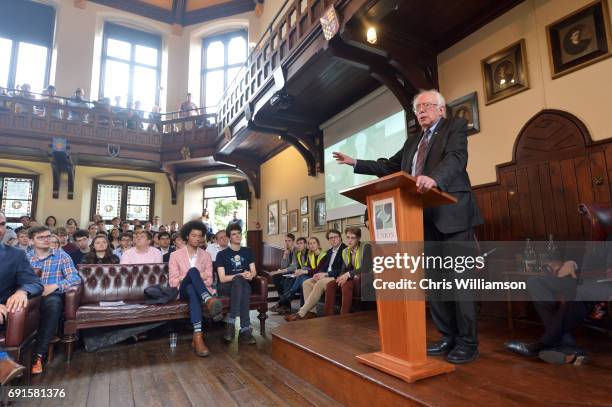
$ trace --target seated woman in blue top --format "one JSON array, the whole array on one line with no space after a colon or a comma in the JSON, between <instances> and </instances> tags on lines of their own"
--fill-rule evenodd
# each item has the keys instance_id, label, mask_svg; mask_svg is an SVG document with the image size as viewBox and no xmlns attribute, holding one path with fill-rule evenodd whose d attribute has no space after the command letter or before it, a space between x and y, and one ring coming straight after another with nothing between
<instances>
[{"instance_id":1,"label":"seated woman in blue top","mask_svg":"<svg viewBox=\"0 0 612 407\"><path fill-rule=\"evenodd\" d=\"M219 289L220 295L230 297L230 312L226 324L224 339L229 342L235 337L235 320L239 315L240 321L239 342L251 344L257 343L251 333L249 312L251 289L251 280L256 276L255 259L251 249L241 246L242 230L238 224L230 224L226 231L230 241L229 246L217 254L216 261L219 278Z\"/></svg>"},{"instance_id":2,"label":"seated woman in blue top","mask_svg":"<svg viewBox=\"0 0 612 407\"><path fill-rule=\"evenodd\" d=\"M306 255L302 258L301 253L298 262L303 261L302 265L289 277L287 277L288 282L283 294L280 298L276 308L277 311L282 314L291 314L291 302L295 294L300 291L304 282L310 278L316 273L324 262L327 252L322 250L319 239L315 237L310 237L308 241L308 248L307 252L301 248L303 244L302 238L297 240L297 249L299 253L306 252Z\"/></svg>"}]
</instances>

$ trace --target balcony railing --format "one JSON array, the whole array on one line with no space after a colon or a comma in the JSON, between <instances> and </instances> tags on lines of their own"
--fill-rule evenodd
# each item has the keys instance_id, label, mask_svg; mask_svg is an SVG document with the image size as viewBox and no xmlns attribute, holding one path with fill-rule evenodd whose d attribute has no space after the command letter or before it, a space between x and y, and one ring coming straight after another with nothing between
<instances>
[{"instance_id":1,"label":"balcony railing","mask_svg":"<svg viewBox=\"0 0 612 407\"><path fill-rule=\"evenodd\" d=\"M273 78L273 72L298 46L319 25L319 19L334 0L286 0L263 35L232 83L228 87L221 100L218 112L218 123L220 132L233 123L244 108L246 103L250 102Z\"/></svg>"},{"instance_id":2,"label":"balcony railing","mask_svg":"<svg viewBox=\"0 0 612 407\"><path fill-rule=\"evenodd\" d=\"M105 141L109 143L146 145L160 147L165 138L179 136L194 135L212 130L216 139L216 114L201 114L202 109L161 113L147 113L140 111L118 108L95 102L56 97L51 100L36 98L42 95L29 94L25 96L16 96L0 95L0 127L12 131L26 131L34 134L39 133L56 136L70 136Z\"/></svg>"}]
</instances>

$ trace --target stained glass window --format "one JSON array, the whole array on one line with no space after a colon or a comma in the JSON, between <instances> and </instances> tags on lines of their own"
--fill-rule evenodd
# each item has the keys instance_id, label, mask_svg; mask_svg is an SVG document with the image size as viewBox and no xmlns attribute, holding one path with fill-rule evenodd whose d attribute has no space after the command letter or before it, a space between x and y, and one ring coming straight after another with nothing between
<instances>
[{"instance_id":1,"label":"stained glass window","mask_svg":"<svg viewBox=\"0 0 612 407\"><path fill-rule=\"evenodd\" d=\"M121 185L109 184L103 184L101 183L97 185L97 191L96 208L95 213L100 214L104 220L111 220L115 217L120 217L121 213L122 192L123 188Z\"/></svg>"},{"instance_id":2,"label":"stained glass window","mask_svg":"<svg viewBox=\"0 0 612 407\"><path fill-rule=\"evenodd\" d=\"M151 188L142 186L133 186L127 185L127 219L132 219L147 220L151 218L149 216L151 200Z\"/></svg>"},{"instance_id":3,"label":"stained glass window","mask_svg":"<svg viewBox=\"0 0 612 407\"><path fill-rule=\"evenodd\" d=\"M22 216L33 216L34 194L34 177L4 175L0 174L0 186L1 206L0 210L5 213L8 221L13 221L17 220Z\"/></svg>"},{"instance_id":4,"label":"stained glass window","mask_svg":"<svg viewBox=\"0 0 612 407\"><path fill-rule=\"evenodd\" d=\"M153 215L152 203L154 194L154 184L138 184L112 181L94 180L92 203L92 211L90 216L91 220L95 214L100 214L107 224L111 222L114 217L118 217L123 220L129 220L138 219L144 221L152 219Z\"/></svg>"}]
</instances>

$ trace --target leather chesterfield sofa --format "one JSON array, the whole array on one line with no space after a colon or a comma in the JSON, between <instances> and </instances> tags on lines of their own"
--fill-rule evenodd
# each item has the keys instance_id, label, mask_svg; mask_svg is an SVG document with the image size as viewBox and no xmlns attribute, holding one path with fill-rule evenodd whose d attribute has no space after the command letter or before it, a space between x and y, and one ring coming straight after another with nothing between
<instances>
[{"instance_id":1,"label":"leather chesterfield sofa","mask_svg":"<svg viewBox=\"0 0 612 407\"><path fill-rule=\"evenodd\" d=\"M189 318L188 303L181 300L174 300L166 304L152 305L144 304L145 297L144 290L148 287L158 284L164 286L168 284L168 264L142 264L140 265L78 265L78 271L82 281L80 285L72 287L66 292L64 334L62 340L66 346L67 361L71 359L79 329L105 327L181 319ZM257 309L260 322L260 333L265 336L265 322L268 308L267 297L267 280L256 276L252 281L252 291L250 309ZM114 306L101 306L100 301L123 301L126 305ZM224 312L229 311L229 297L219 297L224 306Z\"/></svg>"}]
</instances>

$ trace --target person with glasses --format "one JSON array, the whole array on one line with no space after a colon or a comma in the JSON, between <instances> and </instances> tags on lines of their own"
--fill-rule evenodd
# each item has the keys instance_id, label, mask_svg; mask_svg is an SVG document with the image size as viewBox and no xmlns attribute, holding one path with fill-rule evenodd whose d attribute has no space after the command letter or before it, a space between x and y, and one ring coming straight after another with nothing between
<instances>
[{"instance_id":1,"label":"person with glasses","mask_svg":"<svg viewBox=\"0 0 612 407\"><path fill-rule=\"evenodd\" d=\"M64 309L64 296L67 288L80 284L81 280L70 256L61 249L52 249L50 243L52 236L50 229L44 225L29 228L29 236L33 243L33 250L28 253L28 259L32 267L41 271L41 282L44 286L40 307L40 319L34 352L34 362L32 366L32 374L40 374L43 370L43 362L46 358L49 342L56 333L59 321Z\"/></svg>"},{"instance_id":2,"label":"person with glasses","mask_svg":"<svg viewBox=\"0 0 612 407\"><path fill-rule=\"evenodd\" d=\"M126 232L128 233L123 233L120 238L120 246L116 248L113 252L113 254L117 256L120 259L125 252L131 248L132 248L133 242L133 236L132 232Z\"/></svg>"},{"instance_id":3,"label":"person with glasses","mask_svg":"<svg viewBox=\"0 0 612 407\"><path fill-rule=\"evenodd\" d=\"M24 251L4 244L0 242L0 331L5 328L9 313L20 311L27 306L29 298L41 295L43 287L30 264ZM4 348L0 345L0 384L3 386L24 373L25 367L12 360ZM2 241L7 230L7 222L5 214L0 211L0 241Z\"/></svg>"},{"instance_id":4,"label":"person with glasses","mask_svg":"<svg viewBox=\"0 0 612 407\"><path fill-rule=\"evenodd\" d=\"M413 99L413 110L421 131L409 134L401 150L389 158L370 160L355 159L341 152L332 152L337 163L353 166L355 173L375 175L380 177L403 171L415 177L417 192L423 194L434 188L447 193L457 199L457 203L424 209L424 237L426 242L446 242L444 246L431 244L426 249L427 255L470 255L474 253L457 253L455 249L458 245L452 245L447 242L471 242L467 246L475 246L474 227L483 223L466 168L468 160L467 139L467 120L457 117L446 118L446 106L444 97L436 90L420 91ZM439 341L429 344L427 349L428 355L442 355L448 353L447 360L452 363L467 363L478 357L478 348L476 308L473 296L454 287L452 292L429 291L431 317L442 337ZM454 279L460 276L452 270L442 268L426 270L428 278L440 281L451 274ZM443 301L443 293L445 298L462 298L462 301ZM463 272L461 277L469 275Z\"/></svg>"},{"instance_id":5,"label":"person with glasses","mask_svg":"<svg viewBox=\"0 0 612 407\"><path fill-rule=\"evenodd\" d=\"M297 313L285 316L285 320L289 322L304 319L308 319L316 317L314 310L318 302L324 294L328 283L334 280L339 276L343 266L342 252L346 247L342 240L341 232L335 229L332 229L327 232L327 238L331 246L328 250L321 265L312 271L311 278L305 281L302 285L304 304Z\"/></svg>"},{"instance_id":6,"label":"person with glasses","mask_svg":"<svg viewBox=\"0 0 612 407\"><path fill-rule=\"evenodd\" d=\"M60 226L60 227L55 228L54 233L59 239L60 246L64 251L70 255L78 250L77 246L69 242L69 234L66 228Z\"/></svg>"}]
</instances>

